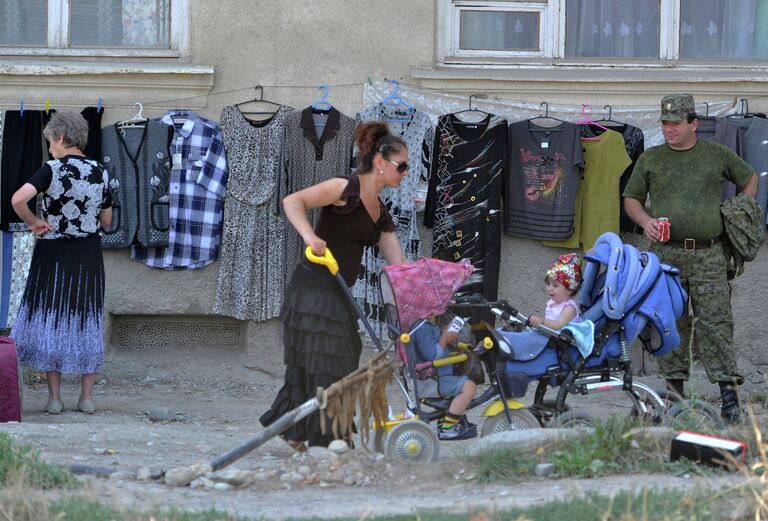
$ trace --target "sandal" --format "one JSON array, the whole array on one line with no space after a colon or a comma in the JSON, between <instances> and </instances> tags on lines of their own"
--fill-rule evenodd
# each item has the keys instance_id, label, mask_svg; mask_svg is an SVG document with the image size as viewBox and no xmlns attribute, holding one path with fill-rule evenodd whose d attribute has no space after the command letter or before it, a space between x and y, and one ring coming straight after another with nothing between
<instances>
[{"instance_id":1,"label":"sandal","mask_svg":"<svg viewBox=\"0 0 768 521\"><path fill-rule=\"evenodd\" d=\"M302 453L307 452L308 449L305 443L301 441L294 441L289 439L283 435L278 436L290 447L298 453Z\"/></svg>"}]
</instances>

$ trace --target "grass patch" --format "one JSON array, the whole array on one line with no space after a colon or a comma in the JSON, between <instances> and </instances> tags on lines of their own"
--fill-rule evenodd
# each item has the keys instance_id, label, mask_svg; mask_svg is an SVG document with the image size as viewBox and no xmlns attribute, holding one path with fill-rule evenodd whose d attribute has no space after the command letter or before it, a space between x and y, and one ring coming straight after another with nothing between
<instances>
[{"instance_id":1,"label":"grass patch","mask_svg":"<svg viewBox=\"0 0 768 521\"><path fill-rule=\"evenodd\" d=\"M0 488L17 483L30 487L43 489L64 488L73 488L78 486L78 482L74 476L65 470L41 461L38 454L29 447L14 447L10 436L6 433L0 433Z\"/></svg>"}]
</instances>

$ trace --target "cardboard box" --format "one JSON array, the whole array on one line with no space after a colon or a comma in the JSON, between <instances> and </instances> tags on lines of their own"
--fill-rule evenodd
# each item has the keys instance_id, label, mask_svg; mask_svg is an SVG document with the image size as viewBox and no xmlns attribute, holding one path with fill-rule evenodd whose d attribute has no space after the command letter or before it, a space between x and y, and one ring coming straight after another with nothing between
<instances>
[{"instance_id":1,"label":"cardboard box","mask_svg":"<svg viewBox=\"0 0 768 521\"><path fill-rule=\"evenodd\" d=\"M670 461L676 461L683 457L696 462L717 466L733 466L727 454L731 455L737 462L746 463L747 442L714 437L693 432L682 431L672 441L670 456Z\"/></svg>"}]
</instances>

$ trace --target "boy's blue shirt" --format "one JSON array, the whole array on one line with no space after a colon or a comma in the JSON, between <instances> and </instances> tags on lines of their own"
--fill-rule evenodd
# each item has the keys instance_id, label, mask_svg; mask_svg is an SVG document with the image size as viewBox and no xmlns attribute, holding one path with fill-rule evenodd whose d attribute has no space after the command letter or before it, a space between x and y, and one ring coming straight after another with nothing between
<instances>
[{"instance_id":1,"label":"boy's blue shirt","mask_svg":"<svg viewBox=\"0 0 768 521\"><path fill-rule=\"evenodd\" d=\"M439 328L428 320L422 320L415 323L414 327L415 331L411 335L411 341L414 347L411 351L416 358L413 362L417 363L445 358L450 356L450 352L439 344L439 340L441 335ZM451 376L453 373L453 367L450 365L442 367L436 369L439 376Z\"/></svg>"}]
</instances>

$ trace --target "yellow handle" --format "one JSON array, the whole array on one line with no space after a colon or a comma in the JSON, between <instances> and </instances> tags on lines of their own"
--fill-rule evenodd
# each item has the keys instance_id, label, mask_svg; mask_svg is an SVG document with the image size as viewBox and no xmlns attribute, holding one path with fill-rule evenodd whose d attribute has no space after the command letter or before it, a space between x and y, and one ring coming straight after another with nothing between
<instances>
[{"instance_id":1,"label":"yellow handle","mask_svg":"<svg viewBox=\"0 0 768 521\"><path fill-rule=\"evenodd\" d=\"M305 250L305 255L310 262L326 266L331 273L334 277L340 269L336 260L333 256L329 248L326 248L323 256L318 256L313 253L310 246L307 246Z\"/></svg>"},{"instance_id":2,"label":"yellow handle","mask_svg":"<svg viewBox=\"0 0 768 521\"><path fill-rule=\"evenodd\" d=\"M457 344L457 348L460 350L468 351L472 350L472 345L468 343L462 342L458 342Z\"/></svg>"},{"instance_id":3,"label":"yellow handle","mask_svg":"<svg viewBox=\"0 0 768 521\"><path fill-rule=\"evenodd\" d=\"M437 368L462 362L465 362L468 358L468 354L460 354L458 355L452 356L445 358L439 359L432 362L433 367Z\"/></svg>"},{"instance_id":4,"label":"yellow handle","mask_svg":"<svg viewBox=\"0 0 768 521\"><path fill-rule=\"evenodd\" d=\"M493 342L491 338L489 337L484 337L483 341L483 345L486 350L490 350L493 346Z\"/></svg>"},{"instance_id":5,"label":"yellow handle","mask_svg":"<svg viewBox=\"0 0 768 521\"><path fill-rule=\"evenodd\" d=\"M411 337L410 334L406 333L402 333L400 336L400 340L403 344L407 344L411 341Z\"/></svg>"}]
</instances>

